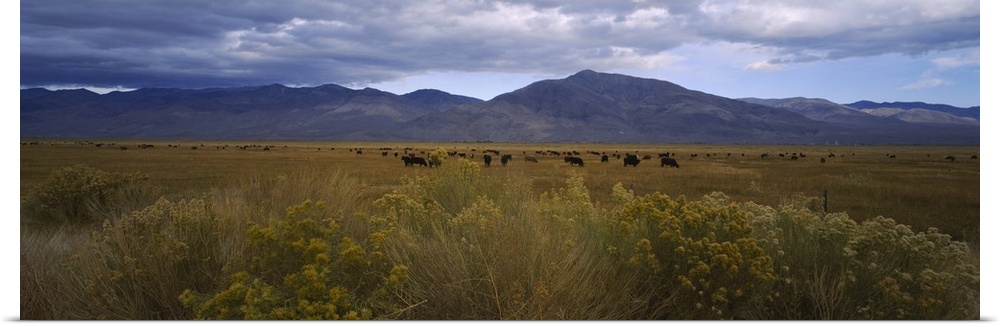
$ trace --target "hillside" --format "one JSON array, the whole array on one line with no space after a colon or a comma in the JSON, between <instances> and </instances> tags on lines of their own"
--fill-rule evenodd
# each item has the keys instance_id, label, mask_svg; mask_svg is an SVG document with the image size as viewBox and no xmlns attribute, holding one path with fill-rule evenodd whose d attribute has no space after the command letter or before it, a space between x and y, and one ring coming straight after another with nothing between
<instances>
[{"instance_id":1,"label":"hillside","mask_svg":"<svg viewBox=\"0 0 1000 327\"><path fill-rule=\"evenodd\" d=\"M614 142L699 143L801 143L926 144L979 144L979 126L942 115L923 115L934 119L904 119L875 115L820 99L730 99L690 89L665 81L585 70L563 79L542 80L486 101L429 89L398 95L370 88L358 90L332 85L293 88L276 84L252 87L198 89L143 89L127 92L113 92L103 95L84 90L60 90L26 89L21 91L21 137L138 138L182 138L384 140Z\"/></svg>"}]
</instances>

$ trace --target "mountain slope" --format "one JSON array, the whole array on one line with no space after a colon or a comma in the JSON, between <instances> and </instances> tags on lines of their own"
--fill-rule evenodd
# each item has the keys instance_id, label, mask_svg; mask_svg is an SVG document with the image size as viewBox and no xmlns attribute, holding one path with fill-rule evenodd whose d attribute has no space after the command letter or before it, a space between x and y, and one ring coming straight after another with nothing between
<instances>
[{"instance_id":1,"label":"mountain slope","mask_svg":"<svg viewBox=\"0 0 1000 327\"><path fill-rule=\"evenodd\" d=\"M709 143L752 143L979 144L979 126L964 124L915 123L872 115L821 99L730 99L690 89L665 81L585 70L565 78L539 81L487 101L429 89L398 95L370 88L355 90L336 85L296 88L279 85L191 90L181 89L144 89L100 95L86 90L53 91L29 88L21 91L21 136L26 137L182 138L375 140L506 141Z\"/></svg>"},{"instance_id":2,"label":"mountain slope","mask_svg":"<svg viewBox=\"0 0 1000 327\"><path fill-rule=\"evenodd\" d=\"M393 94L372 89L354 90L334 85L326 85L309 88L290 88L279 85L195 90L171 89L141 89L129 92L114 92L81 101L66 94L47 97L22 99L21 105L33 110L22 110L22 136L100 137L289 138L385 137L397 123L412 119L428 112L428 107Z\"/></svg>"},{"instance_id":3,"label":"mountain slope","mask_svg":"<svg viewBox=\"0 0 1000 327\"><path fill-rule=\"evenodd\" d=\"M478 132L485 137L505 134L483 128L491 122L504 127L499 129L521 128L530 131L535 141L592 142L776 142L822 139L826 133L840 128L783 109L748 103L690 90L669 82L612 74L599 73L587 70L564 79L539 81L517 90L498 96L484 104L428 115L420 119L422 124L468 120L472 122L465 126L452 126L448 123L433 125L439 129L450 128L463 135L474 135Z\"/></svg>"}]
</instances>

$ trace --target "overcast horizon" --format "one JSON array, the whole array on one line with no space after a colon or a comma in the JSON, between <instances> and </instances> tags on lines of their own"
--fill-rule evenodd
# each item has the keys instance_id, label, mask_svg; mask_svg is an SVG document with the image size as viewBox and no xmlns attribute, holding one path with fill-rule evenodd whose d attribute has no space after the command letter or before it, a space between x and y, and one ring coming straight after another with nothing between
<instances>
[{"instance_id":1,"label":"overcast horizon","mask_svg":"<svg viewBox=\"0 0 1000 327\"><path fill-rule=\"evenodd\" d=\"M428 88L486 100L543 79L561 79L585 69L669 81L687 88L731 98L821 98L840 103L868 100L877 102L914 101L968 107L980 105L980 2L971 0L911 1L846 1L819 3L812 1L576 1L565 4L555 1L393 1L353 4L324 1L243 2L239 1L147 1L124 4L116 1L79 2L40 0L20 3L20 87L87 88L101 92L149 87L204 88L279 84L296 87L336 84L356 89L370 87L397 94Z\"/></svg>"}]
</instances>

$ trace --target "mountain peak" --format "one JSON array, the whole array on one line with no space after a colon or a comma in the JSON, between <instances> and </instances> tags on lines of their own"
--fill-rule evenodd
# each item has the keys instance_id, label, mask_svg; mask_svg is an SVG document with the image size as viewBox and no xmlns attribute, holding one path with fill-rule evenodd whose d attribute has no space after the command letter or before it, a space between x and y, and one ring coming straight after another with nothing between
<instances>
[{"instance_id":1,"label":"mountain peak","mask_svg":"<svg viewBox=\"0 0 1000 327\"><path fill-rule=\"evenodd\" d=\"M452 105L483 102L482 100L475 98L464 96L456 95L443 91L435 89L421 89L402 95L402 97L427 105Z\"/></svg>"},{"instance_id":2,"label":"mountain peak","mask_svg":"<svg viewBox=\"0 0 1000 327\"><path fill-rule=\"evenodd\" d=\"M595 71L589 69L585 69L578 72L570 76L572 77L576 76L577 77L584 77L593 76L601 74Z\"/></svg>"}]
</instances>

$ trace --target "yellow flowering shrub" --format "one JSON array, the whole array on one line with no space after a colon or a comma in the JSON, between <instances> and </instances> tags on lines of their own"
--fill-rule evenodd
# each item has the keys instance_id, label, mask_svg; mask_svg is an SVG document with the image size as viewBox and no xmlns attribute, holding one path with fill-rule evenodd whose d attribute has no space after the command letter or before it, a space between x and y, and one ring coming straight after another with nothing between
<instances>
[{"instance_id":1,"label":"yellow flowering shrub","mask_svg":"<svg viewBox=\"0 0 1000 327\"><path fill-rule=\"evenodd\" d=\"M751 317L762 319L820 319L829 320L868 319L977 319L978 312L979 267L970 260L967 244L952 241L950 237L933 229L916 234L907 226L895 223L892 219L880 217L858 223L842 213L828 214L813 211L802 205L788 205L775 208L745 203L743 209L753 216L753 226L760 243L773 258L778 281L768 293L767 300Z\"/></svg>"},{"instance_id":2,"label":"yellow flowering shrub","mask_svg":"<svg viewBox=\"0 0 1000 327\"><path fill-rule=\"evenodd\" d=\"M851 247L854 253L850 268L860 288L869 288L876 291L858 304L861 317L867 319L973 319L979 316L978 306L971 306L978 302L979 286L979 266L968 262L969 250L966 244L952 241L949 235L943 234L932 228L925 232L915 233L907 226L895 223L892 219L880 217L860 223L857 237L851 240Z\"/></svg>"},{"instance_id":3,"label":"yellow flowering shrub","mask_svg":"<svg viewBox=\"0 0 1000 327\"><path fill-rule=\"evenodd\" d=\"M428 154L428 164L432 167L440 167L443 162L449 157L447 151L443 148L439 147Z\"/></svg>"},{"instance_id":4,"label":"yellow flowering shrub","mask_svg":"<svg viewBox=\"0 0 1000 327\"><path fill-rule=\"evenodd\" d=\"M152 194L152 189L146 182L146 176L136 173L125 174L113 173L82 165L59 168L49 175L46 180L32 188L21 200L22 216L40 222L99 222L108 217L103 217L98 213L114 206L121 206L126 203L115 203L120 198L126 197L124 193L132 192L131 196L149 199L132 199L143 203L134 204L142 208L156 199Z\"/></svg>"},{"instance_id":5,"label":"yellow flowering shrub","mask_svg":"<svg viewBox=\"0 0 1000 327\"><path fill-rule=\"evenodd\" d=\"M665 306L674 308L668 315L654 318L673 319L730 319L749 307L755 298L775 280L772 261L753 235L750 217L721 193L712 194L699 201L689 201L682 197L675 199L659 193L631 197L619 192L620 205L606 218L605 227L618 233L617 244L609 245L623 250L631 242L631 252L622 253L628 265L647 276L649 290L659 295L658 300L664 302L653 306Z\"/></svg>"},{"instance_id":6,"label":"yellow flowering shrub","mask_svg":"<svg viewBox=\"0 0 1000 327\"><path fill-rule=\"evenodd\" d=\"M200 294L191 290L186 291L179 297L186 305L194 309L197 319L368 319L392 309L391 288L400 287L406 280L406 268L401 266L393 267L384 260L380 252L370 250L342 233L336 219L321 215L322 203L307 202L288 208L285 219L272 219L267 226L251 225L247 236L253 250L249 270L233 274L229 287L213 295Z\"/></svg>"},{"instance_id":7,"label":"yellow flowering shrub","mask_svg":"<svg viewBox=\"0 0 1000 327\"><path fill-rule=\"evenodd\" d=\"M186 288L201 289L210 288L223 266L215 252L217 248L215 241L219 232L216 215L210 210L207 199L199 198L175 203L161 199L151 206L114 221L105 220L100 229L92 233L90 253L75 258L75 266L81 267L83 284L93 300L85 305L99 312L107 312L99 319L174 319L180 317L190 317L190 313L175 298Z\"/></svg>"}]
</instances>

